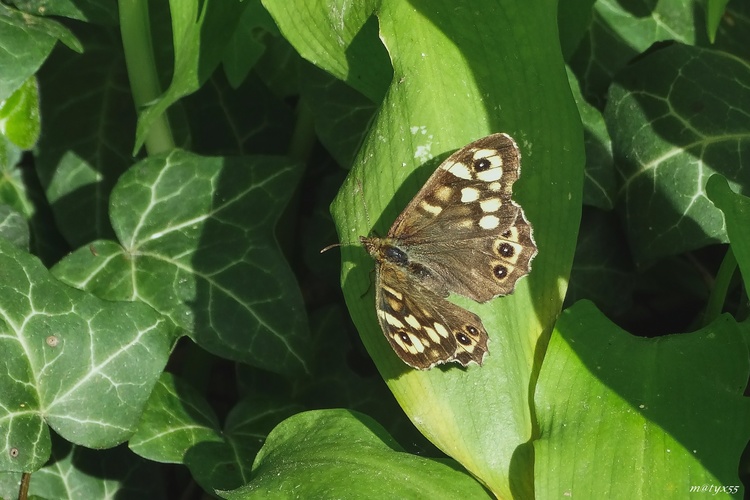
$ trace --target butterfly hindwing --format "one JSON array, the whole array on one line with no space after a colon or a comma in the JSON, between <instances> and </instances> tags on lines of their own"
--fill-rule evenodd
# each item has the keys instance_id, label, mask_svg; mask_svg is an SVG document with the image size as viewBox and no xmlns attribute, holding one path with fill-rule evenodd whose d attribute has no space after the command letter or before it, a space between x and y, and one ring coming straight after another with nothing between
<instances>
[{"instance_id":1,"label":"butterfly hindwing","mask_svg":"<svg viewBox=\"0 0 750 500\"><path fill-rule=\"evenodd\" d=\"M437 295L417 281L409 279L403 270L387 261L378 267L377 275L378 287L376 294L377 314L381 327L392 347L407 364L420 369L427 369L437 364L458 361L464 366L473 361L481 365L487 351L488 335L479 317L473 313L456 305Z\"/></svg>"}]
</instances>

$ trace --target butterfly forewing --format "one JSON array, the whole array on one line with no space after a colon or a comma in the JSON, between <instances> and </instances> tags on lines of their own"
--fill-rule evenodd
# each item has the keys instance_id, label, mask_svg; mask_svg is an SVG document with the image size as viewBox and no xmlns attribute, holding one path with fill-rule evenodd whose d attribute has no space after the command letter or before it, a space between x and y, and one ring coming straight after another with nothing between
<instances>
[{"instance_id":1,"label":"butterfly forewing","mask_svg":"<svg viewBox=\"0 0 750 500\"><path fill-rule=\"evenodd\" d=\"M511 201L512 185L518 178L520 165L520 154L514 141L505 134L494 134L472 143L454 153L440 165L396 220L388 232L389 237L403 240L409 243L417 242L428 244L433 241L446 240L453 241L484 236L488 232L502 232L514 222L519 207Z\"/></svg>"}]
</instances>

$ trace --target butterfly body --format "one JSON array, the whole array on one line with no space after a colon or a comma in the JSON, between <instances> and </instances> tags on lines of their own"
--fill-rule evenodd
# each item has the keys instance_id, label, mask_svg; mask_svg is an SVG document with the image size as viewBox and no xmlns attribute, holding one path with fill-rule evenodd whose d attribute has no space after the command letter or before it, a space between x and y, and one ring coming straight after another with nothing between
<instances>
[{"instance_id":1,"label":"butterfly body","mask_svg":"<svg viewBox=\"0 0 750 500\"><path fill-rule=\"evenodd\" d=\"M511 200L512 186L520 172L520 153L514 141L507 134L494 134L473 142L455 153L442 163L396 220L385 238L361 237L360 241L376 262L376 309L381 328L397 354L409 365L419 369L427 369L441 363L456 361L465 366L472 362L483 364L489 338L481 320L477 315L446 300L450 293L457 293L481 303L512 292L517 280L529 272L536 249L531 228L520 206Z\"/></svg>"}]
</instances>

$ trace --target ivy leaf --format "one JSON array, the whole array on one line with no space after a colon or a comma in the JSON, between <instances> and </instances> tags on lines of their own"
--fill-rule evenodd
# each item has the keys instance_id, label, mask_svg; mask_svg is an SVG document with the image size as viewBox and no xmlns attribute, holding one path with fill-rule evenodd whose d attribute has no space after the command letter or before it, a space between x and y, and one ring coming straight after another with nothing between
<instances>
[{"instance_id":1,"label":"ivy leaf","mask_svg":"<svg viewBox=\"0 0 750 500\"><path fill-rule=\"evenodd\" d=\"M151 157L135 165L123 175L112 193L110 209L112 224L121 244L102 239L69 255L54 268L55 275L74 286L91 291L108 300L142 300L168 316L200 345L212 353L279 373L305 372L309 347L309 335L300 290L274 236L276 223L301 173L300 166L280 157L204 157L178 150L166 155Z\"/></svg>"},{"instance_id":2,"label":"ivy leaf","mask_svg":"<svg viewBox=\"0 0 750 500\"><path fill-rule=\"evenodd\" d=\"M745 98L750 81L750 70L746 63L726 53L675 44L647 55L621 73L611 88L605 118L612 135L616 165L622 179L620 206L635 258L642 262L699 248L709 244L727 241L722 214L705 195L705 184L712 173L721 173L737 185L750 187L750 168L745 164L750 144L749 100Z\"/></svg>"},{"instance_id":3,"label":"ivy leaf","mask_svg":"<svg viewBox=\"0 0 750 500\"><path fill-rule=\"evenodd\" d=\"M244 484L251 471L252 461L268 434L277 423L301 410L300 406L292 403L275 401L260 397L249 397L240 401L229 413L225 426L222 428L211 406L188 384L168 373L164 373L152 394L137 431L129 443L130 449L144 458L163 463L181 463L187 466L195 480L207 491L235 488Z\"/></svg>"},{"instance_id":4,"label":"ivy leaf","mask_svg":"<svg viewBox=\"0 0 750 500\"><path fill-rule=\"evenodd\" d=\"M6 99L34 74L46 59L59 39L69 47L79 53L83 51L81 44L66 27L56 21L26 14L8 7L5 3L0 3L0 67L4 68L0 75L0 102Z\"/></svg>"},{"instance_id":5,"label":"ivy leaf","mask_svg":"<svg viewBox=\"0 0 750 500\"><path fill-rule=\"evenodd\" d=\"M0 380L0 435L4 444L0 457L0 471L34 471L46 463L50 453L50 437L47 425L68 441L93 448L110 447L122 442L133 432L150 393L165 365L175 336L175 325L145 304L106 301L67 286L54 279L37 259L0 238L0 368L5 375Z\"/></svg>"}]
</instances>

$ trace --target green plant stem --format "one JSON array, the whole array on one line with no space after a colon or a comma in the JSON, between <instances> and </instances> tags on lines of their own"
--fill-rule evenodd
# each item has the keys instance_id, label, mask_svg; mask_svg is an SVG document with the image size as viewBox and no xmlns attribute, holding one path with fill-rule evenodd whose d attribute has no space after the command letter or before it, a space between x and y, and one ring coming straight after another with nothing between
<instances>
[{"instance_id":1,"label":"green plant stem","mask_svg":"<svg viewBox=\"0 0 750 500\"><path fill-rule=\"evenodd\" d=\"M161 92L154 55L150 27L150 23L147 0L120 0L118 4L122 41L131 88L136 109L140 110L159 97ZM148 154L151 155L174 149L175 143L166 113L154 121L144 141Z\"/></svg>"},{"instance_id":2,"label":"green plant stem","mask_svg":"<svg viewBox=\"0 0 750 500\"><path fill-rule=\"evenodd\" d=\"M729 247L717 273L713 288L707 302L703 323L706 325L712 322L721 313L732 277L737 267L737 262L731 247Z\"/></svg>"}]
</instances>

